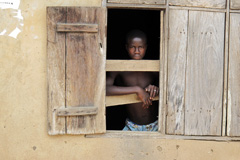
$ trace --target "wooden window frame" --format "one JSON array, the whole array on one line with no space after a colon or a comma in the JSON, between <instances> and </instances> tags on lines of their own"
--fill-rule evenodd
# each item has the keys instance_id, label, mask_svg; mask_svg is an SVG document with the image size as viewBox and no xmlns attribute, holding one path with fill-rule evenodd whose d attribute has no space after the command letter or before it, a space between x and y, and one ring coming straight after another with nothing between
<instances>
[{"instance_id":1,"label":"wooden window frame","mask_svg":"<svg viewBox=\"0 0 240 160\"><path fill-rule=\"evenodd\" d=\"M86 135L86 137L122 137L128 137L139 138L137 137L145 138L143 137L149 138L172 139L183 139L215 141L240 141L240 137L225 137L230 136L228 132L230 126L228 119L231 118L230 109L232 108L228 108L228 79L229 73L228 69L229 63L229 46L230 40L229 36L230 28L230 13L240 13L240 8L231 8L231 1L227 0L226 7L221 9L215 8L203 8L195 7L195 8L183 6L169 6L169 0L167 0L165 5L139 4L115 4L107 3L106 0L103 0L102 6L108 9L112 8L117 9L142 9L157 10L161 10L161 16L163 20L164 24L162 22L160 27L161 29L162 36L160 44L161 51L159 63L160 68L159 73L160 76L159 81L160 92L159 99L159 104L160 108L159 115L161 119L159 119L159 123L160 127L159 132L135 132L113 131L107 131L106 133L97 135ZM224 58L223 95L222 105L223 110L222 115L222 136L191 136L181 135L183 136L175 135L166 135L165 124L166 126L167 90L167 69L168 63L167 59L168 55L168 40L169 36L168 33L169 23L168 25L169 17L169 9L185 10L202 11L217 12L221 12L225 13L225 23L226 21L225 30L225 39ZM68 27L83 29L87 26L81 25L79 26L66 26ZM97 29L93 29L97 26L91 26L92 33ZM95 107L93 110L87 111L95 114ZM59 114L65 111L60 109ZM61 32L61 24L58 32ZM112 64L107 62L107 65ZM75 113L74 109L72 112Z\"/></svg>"},{"instance_id":2,"label":"wooden window frame","mask_svg":"<svg viewBox=\"0 0 240 160\"><path fill-rule=\"evenodd\" d=\"M138 9L151 10L158 10L160 13L160 41L159 60L144 60L140 61L128 60L106 60L106 71L155 71L159 72L159 86L160 90L159 97L157 97L153 100L159 100L159 114L158 114L160 118L157 120L159 121L158 125L159 127L158 134L165 134L165 116L162 115L166 115L165 111L166 105L166 97L164 89L166 89L166 83L163 82L167 80L166 75L163 74L166 73L167 66L166 68L167 63L163 63L166 62L167 58L165 54L167 51L167 45L166 41L167 37L167 34L165 34L167 30L167 24L168 26L166 10L167 6L163 4L151 5L153 4L135 4L113 3L109 3L105 2L108 0L103 0L102 6L104 6L108 9L135 9L140 10ZM137 98L135 94L129 94L131 95L111 96L106 96L106 107L107 107L124 104L128 104L132 103L141 102ZM108 130L105 132L110 133L124 133L124 131L114 131ZM146 64L144 63L151 64L151 66L147 68L141 68L142 64ZM134 69L125 69L135 65ZM117 69L116 70L116 65L115 67L113 66L117 64L118 65ZM125 65L119 65L118 64L122 64L120 63L125 63ZM122 103L122 102L126 102L127 103Z\"/></svg>"},{"instance_id":3,"label":"wooden window frame","mask_svg":"<svg viewBox=\"0 0 240 160\"><path fill-rule=\"evenodd\" d=\"M100 135L88 135L85 137L90 137L113 138L113 137L120 138L127 138L125 137L134 138L148 138L169 139L175 139L192 140L215 141L240 141L240 137L226 137L229 136L227 132L228 128L227 120L229 116L227 112L228 108L228 101L227 103L228 95L228 67L229 63L228 59L229 55L229 45L230 17L230 13L240 13L240 6L238 10L235 8L231 8L231 1L229 0L226 1L226 8L216 8L206 7L208 8L201 7L203 8L195 7L195 8L184 6L169 6L169 0L166 0L166 5L149 5L143 4L145 5L127 4L112 4L107 2L107 0L102 0L102 6L106 6L109 10L109 8L119 9L117 8L132 9L145 9L156 10L160 9L164 10L164 34L163 43L160 44L162 49L162 54L160 54L160 68L159 72L160 77L159 82L162 93L159 97L160 97L159 101L163 107L161 109L161 115L163 116L161 121L163 126L161 126L160 132L133 132L115 131L111 131L107 130L106 134ZM225 35L224 60L223 95L223 100L222 125L222 136L197 136L175 135L166 135L165 129L166 119L167 95L167 66L168 40L168 36L169 9L189 10L200 11L221 12L225 13Z\"/></svg>"}]
</instances>

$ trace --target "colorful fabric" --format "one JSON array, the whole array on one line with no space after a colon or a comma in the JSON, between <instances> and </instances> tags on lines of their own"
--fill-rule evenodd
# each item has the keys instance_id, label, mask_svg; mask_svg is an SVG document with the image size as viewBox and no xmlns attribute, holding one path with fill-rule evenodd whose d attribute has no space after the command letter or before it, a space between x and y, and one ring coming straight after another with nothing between
<instances>
[{"instance_id":1,"label":"colorful fabric","mask_svg":"<svg viewBox=\"0 0 240 160\"><path fill-rule=\"evenodd\" d=\"M123 131L158 131L158 120L152 123L145 125L140 125L136 124L130 120L128 119L127 118L125 124L126 122L126 124L124 128L123 127Z\"/></svg>"}]
</instances>

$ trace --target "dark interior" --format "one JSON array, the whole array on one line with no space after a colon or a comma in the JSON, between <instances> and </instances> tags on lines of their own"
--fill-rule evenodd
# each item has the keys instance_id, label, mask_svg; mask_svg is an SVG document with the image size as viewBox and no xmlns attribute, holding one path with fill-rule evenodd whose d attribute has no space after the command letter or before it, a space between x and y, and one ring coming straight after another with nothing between
<instances>
[{"instance_id":1,"label":"dark interior","mask_svg":"<svg viewBox=\"0 0 240 160\"><path fill-rule=\"evenodd\" d=\"M130 30L135 29L139 29L146 33L148 40L148 48L144 59L148 59L157 60L159 59L160 27L160 11L152 10L138 10L116 9L109 9L108 12L107 36L107 59L129 59L129 58L125 49L125 36ZM127 116L124 105L118 106L107 107L106 112L107 130L122 130L125 125L125 120Z\"/></svg>"},{"instance_id":2,"label":"dark interior","mask_svg":"<svg viewBox=\"0 0 240 160\"><path fill-rule=\"evenodd\" d=\"M137 10L115 9L109 9L108 12L107 36L107 59L129 59L125 49L125 35L130 31L134 29L139 29L146 33L148 40L148 47L145 58L143 59L159 59L159 54L160 32L160 11L150 10Z\"/></svg>"}]
</instances>

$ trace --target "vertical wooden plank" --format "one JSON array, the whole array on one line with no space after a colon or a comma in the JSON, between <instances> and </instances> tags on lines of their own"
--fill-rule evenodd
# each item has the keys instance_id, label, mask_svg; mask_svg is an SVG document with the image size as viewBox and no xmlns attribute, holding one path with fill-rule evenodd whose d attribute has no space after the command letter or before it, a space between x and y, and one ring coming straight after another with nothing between
<instances>
[{"instance_id":1,"label":"vertical wooden plank","mask_svg":"<svg viewBox=\"0 0 240 160\"><path fill-rule=\"evenodd\" d=\"M240 121L240 92L240 14L236 13L231 13L230 16L230 36L229 57L229 66L228 93L228 104L227 131L227 135L230 136L240 136L240 125L239 127Z\"/></svg>"},{"instance_id":2,"label":"vertical wooden plank","mask_svg":"<svg viewBox=\"0 0 240 160\"><path fill-rule=\"evenodd\" d=\"M188 19L188 10L170 10L169 15L169 41L168 64L168 82L167 86L168 90L167 104L168 102L167 119L167 134L179 134L184 135L184 105L185 83L186 60L187 45L187 41Z\"/></svg>"},{"instance_id":3,"label":"vertical wooden plank","mask_svg":"<svg viewBox=\"0 0 240 160\"><path fill-rule=\"evenodd\" d=\"M104 45L106 45L105 39L106 17L106 10L99 8L81 8L76 7L72 8L68 8L67 13L67 23L88 23L99 24L99 33L67 33L66 40L67 48L67 55L66 59L67 63L66 68L67 72L66 87L66 105L71 107L78 106L93 106L98 107L98 115L87 116L69 117L67 119L67 134L80 134L101 133L105 132L106 128L105 115L105 62L106 58Z\"/></svg>"},{"instance_id":4,"label":"vertical wooden plank","mask_svg":"<svg viewBox=\"0 0 240 160\"><path fill-rule=\"evenodd\" d=\"M160 14L160 51L159 55L160 59L159 79L159 90L160 88L159 97L159 106L158 127L159 125L158 130L161 134L165 134L165 127L166 109L166 105L164 97L165 92L164 88L165 82L164 74L166 74L165 68L164 66L166 62L165 61L165 53L166 55L165 48L166 48L165 46L167 42L166 41L166 34L163 33L167 31L167 29L168 13L168 9L166 9L165 14L164 11L161 11Z\"/></svg>"},{"instance_id":5,"label":"vertical wooden plank","mask_svg":"<svg viewBox=\"0 0 240 160\"><path fill-rule=\"evenodd\" d=\"M54 7L48 7L47 10L47 38L48 42L47 45L48 67L48 132L50 135L63 134L65 133L65 118L63 117L57 117L56 113L56 109L65 106L65 34L63 33L57 33L56 30L56 26L57 22L65 22L66 20L66 8Z\"/></svg>"},{"instance_id":6,"label":"vertical wooden plank","mask_svg":"<svg viewBox=\"0 0 240 160\"><path fill-rule=\"evenodd\" d=\"M226 0L169 0L169 5L183 6L196 7L215 8L225 8L226 6Z\"/></svg>"},{"instance_id":7,"label":"vertical wooden plank","mask_svg":"<svg viewBox=\"0 0 240 160\"><path fill-rule=\"evenodd\" d=\"M227 126L227 114L228 92L228 73L229 59L229 35L230 29L229 31L230 21L230 0L227 0L227 8L226 15L225 32L225 45L224 62L224 83L223 100L223 111L222 118L223 116L222 123L222 136L226 136L227 134L226 130Z\"/></svg>"},{"instance_id":8,"label":"vertical wooden plank","mask_svg":"<svg viewBox=\"0 0 240 160\"><path fill-rule=\"evenodd\" d=\"M221 135L222 109L223 83L224 49L224 36L225 14L223 13L204 12L198 11L190 11L189 14L188 40L187 61L186 83L186 87L185 126L185 135Z\"/></svg>"},{"instance_id":9,"label":"vertical wooden plank","mask_svg":"<svg viewBox=\"0 0 240 160\"><path fill-rule=\"evenodd\" d=\"M240 1L238 0L231 0L230 3L231 1L230 6L230 8L233 9L240 9Z\"/></svg>"}]
</instances>

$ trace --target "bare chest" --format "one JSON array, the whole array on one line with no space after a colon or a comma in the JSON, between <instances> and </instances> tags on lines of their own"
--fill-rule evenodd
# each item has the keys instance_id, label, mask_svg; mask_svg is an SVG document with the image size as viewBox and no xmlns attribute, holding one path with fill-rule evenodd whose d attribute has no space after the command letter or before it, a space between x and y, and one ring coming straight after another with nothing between
<instances>
[{"instance_id":1,"label":"bare chest","mask_svg":"<svg viewBox=\"0 0 240 160\"><path fill-rule=\"evenodd\" d=\"M152 73L146 72L125 72L121 74L121 80L124 86L139 86L144 88L145 87L154 82L154 79Z\"/></svg>"}]
</instances>

